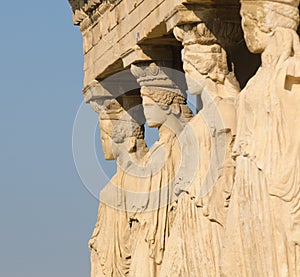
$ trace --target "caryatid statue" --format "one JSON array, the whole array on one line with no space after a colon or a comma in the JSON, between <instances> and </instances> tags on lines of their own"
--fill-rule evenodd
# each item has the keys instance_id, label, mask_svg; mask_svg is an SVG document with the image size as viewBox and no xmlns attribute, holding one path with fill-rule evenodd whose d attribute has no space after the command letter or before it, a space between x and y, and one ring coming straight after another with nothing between
<instances>
[{"instance_id":1,"label":"caryatid statue","mask_svg":"<svg viewBox=\"0 0 300 277\"><path fill-rule=\"evenodd\" d=\"M237 110L237 134L233 151L236 161L236 176L226 223L226 231L222 254L222 271L224 276L236 277L240 276L245 277L285 276L293 277L300 276L300 108L300 49L299 38L296 32L299 22L299 0L258 1L245 1L241 2L242 27L247 46L251 52L261 54L261 66L239 96Z\"/></svg>"},{"instance_id":2,"label":"caryatid statue","mask_svg":"<svg viewBox=\"0 0 300 277\"><path fill-rule=\"evenodd\" d=\"M132 257L132 266L130 270L130 276L142 276L149 277L160 276L160 270L163 259L165 258L164 253L172 220L173 209L172 196L175 176L180 165L181 157L181 150L178 141L178 137L186 124L191 119L193 115L191 111L186 104L186 95L174 81L170 77L170 75L177 75L182 78L183 73L171 69L159 66L155 63L133 65L131 70L141 87L141 94L145 117L147 125L151 128L158 128L159 138L149 150L145 157L144 166L146 174L144 180L144 188L148 194L148 201L143 210L134 217L136 221L140 226L140 230L136 244L136 248ZM167 70L171 74L165 74Z\"/></svg>"},{"instance_id":3,"label":"caryatid statue","mask_svg":"<svg viewBox=\"0 0 300 277\"><path fill-rule=\"evenodd\" d=\"M117 172L103 190L100 195L100 201L96 225L92 236L89 242L89 246L91 250L91 277L112 276L126 276L128 275L131 262L132 248L134 236L130 223L131 214L126 207L126 191L133 190L140 185L138 179L126 172L129 170L130 164L120 160L126 154L130 156L132 161L136 164L141 161L147 152L147 148L144 139L144 129L128 112L120 103L126 102L126 96L115 99L105 100L99 108L99 121L103 151L105 159L110 160L116 160L117 166ZM137 107L131 107L139 111L140 95L133 95L134 101Z\"/></svg>"},{"instance_id":4,"label":"caryatid statue","mask_svg":"<svg viewBox=\"0 0 300 277\"><path fill-rule=\"evenodd\" d=\"M235 101L240 88L233 72L228 71L227 56L217 37L204 23L197 23L180 26L175 28L174 33L177 38L182 41L184 48L182 53L183 65L186 75L189 93L201 95L203 106L202 110L187 124L180 139L184 142L183 154L197 157L196 165L184 165L184 170L177 183L178 203L175 220L167 244L165 258L163 262L161 276L184 276L188 277L211 276L221 276L219 270L223 236L227 209L234 177L234 164L231 158L231 149L236 130ZM238 32L238 26L229 26L228 30ZM221 28L228 28L225 23Z\"/></svg>"}]
</instances>

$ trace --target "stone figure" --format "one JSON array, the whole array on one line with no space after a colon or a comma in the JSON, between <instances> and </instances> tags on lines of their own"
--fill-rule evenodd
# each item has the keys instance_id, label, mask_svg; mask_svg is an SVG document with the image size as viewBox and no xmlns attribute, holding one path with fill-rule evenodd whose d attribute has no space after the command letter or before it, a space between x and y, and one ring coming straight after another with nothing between
<instances>
[{"instance_id":1,"label":"stone figure","mask_svg":"<svg viewBox=\"0 0 300 277\"><path fill-rule=\"evenodd\" d=\"M185 166L185 169L177 184L178 203L173 226L170 233L160 276L186 276L190 277L209 276L220 276L219 268L226 212L233 182L234 174L234 165L231 158L231 148L235 133L235 127L236 121L234 103L239 90L239 86L232 72L228 71L226 52L220 45L216 37L207 27L204 22L176 27L174 31L176 37L182 41L184 47L182 55L183 65L186 75L189 91L193 94L200 94L203 104L203 108L187 125L182 133L182 141L184 142L183 155L197 155L197 163L193 172L189 172L189 166Z\"/></svg>"},{"instance_id":2,"label":"stone figure","mask_svg":"<svg viewBox=\"0 0 300 277\"><path fill-rule=\"evenodd\" d=\"M164 73L163 69L152 63L146 66L132 66L132 71L141 85L141 93L146 121L150 128L158 128L159 135L159 139L149 150L144 160L144 167L149 170L147 176L144 180L144 187L148 193L148 201L143 210L134 216L135 224L139 225L139 233L136 237L136 247L133 252L132 263L130 270L130 276L143 276L147 277L160 276L160 269L164 254L166 241L169 235L169 230L172 223L172 211L173 207L170 199L173 187L173 181L180 162L180 147L178 144L177 138L186 123L192 118L192 111L187 107L185 95ZM158 163L162 165L157 169Z\"/></svg>"},{"instance_id":3,"label":"stone figure","mask_svg":"<svg viewBox=\"0 0 300 277\"><path fill-rule=\"evenodd\" d=\"M108 160L116 160L117 164L117 171L105 189L101 192L99 205L97 222L92 236L89 242L89 246L91 250L91 276L95 277L104 276L127 276L130 268L130 260L133 242L132 243L133 231L130 225L130 218L131 214L126 209L126 192L128 189L135 190L133 186L139 186L139 180L132 176L127 174L128 167L124 166L120 161L125 152L129 154L134 161L142 160L146 153L147 149L144 139L144 132L143 127L136 122L119 103L116 99L111 100L107 100L101 108L99 122L101 133L101 138L104 156Z\"/></svg>"},{"instance_id":4,"label":"stone figure","mask_svg":"<svg viewBox=\"0 0 300 277\"><path fill-rule=\"evenodd\" d=\"M239 96L237 108L237 135L234 146L233 153L236 159L236 176L227 216L225 238L222 253L222 275L231 277L242 276L287 276L292 277L300 276L300 161L300 57L300 49L299 38L296 32L299 21L298 1L292 0L264 1L245 1L241 2L242 25L247 46L252 53L261 53L261 66L255 75L248 83Z\"/></svg>"}]
</instances>

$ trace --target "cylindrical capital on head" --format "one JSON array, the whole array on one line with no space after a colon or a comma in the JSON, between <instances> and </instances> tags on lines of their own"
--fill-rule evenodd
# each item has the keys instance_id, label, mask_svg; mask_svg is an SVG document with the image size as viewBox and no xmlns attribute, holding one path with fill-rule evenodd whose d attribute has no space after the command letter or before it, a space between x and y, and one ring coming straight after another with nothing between
<instances>
[{"instance_id":1,"label":"cylindrical capital on head","mask_svg":"<svg viewBox=\"0 0 300 277\"><path fill-rule=\"evenodd\" d=\"M275 30L275 28L280 27L289 29L296 30L299 24L299 12L298 8L299 4L299 0L279 0L269 1L261 0L257 1L253 0L241 0L242 8L242 15L247 14L248 6L250 10L251 8L255 8L256 12L255 16L257 21L258 21L258 25L263 32L271 32Z\"/></svg>"}]
</instances>

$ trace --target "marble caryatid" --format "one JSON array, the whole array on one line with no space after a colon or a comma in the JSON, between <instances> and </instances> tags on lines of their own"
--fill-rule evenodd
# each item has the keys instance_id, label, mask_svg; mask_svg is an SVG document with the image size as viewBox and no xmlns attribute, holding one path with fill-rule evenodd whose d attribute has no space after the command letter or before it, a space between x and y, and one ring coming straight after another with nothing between
<instances>
[{"instance_id":1,"label":"marble caryatid","mask_svg":"<svg viewBox=\"0 0 300 277\"><path fill-rule=\"evenodd\" d=\"M173 205L171 197L175 176L181 161L180 146L178 142L178 137L187 122L192 118L193 114L186 104L186 94L165 74L164 68L152 63L149 65L136 65L132 66L132 73L136 76L138 81L141 86L141 94L145 117L147 125L151 128L158 128L159 138L149 150L145 157L144 164L145 171L144 188L148 194L148 200L147 204L141 212L136 214L134 218L140 226L140 228L136 243L136 248L132 257L132 266L130 272L130 276L143 276L147 277L160 276L160 269L164 256L166 241L169 235L169 230L172 223Z\"/></svg>"},{"instance_id":2,"label":"marble caryatid","mask_svg":"<svg viewBox=\"0 0 300 277\"><path fill-rule=\"evenodd\" d=\"M132 251L132 246L133 231L130 225L131 210L126 208L126 190L134 190L134 187L139 185L139 180L127 173L131 164L121 161L126 152L136 164L143 158L147 152L147 148L144 139L144 127L137 123L120 103L127 101L121 97L117 100L113 99L105 100L103 106L100 107L99 126L100 126L102 146L105 159L110 160L116 160L117 164L117 172L103 190L100 195L100 201L96 225L92 236L89 242L89 246L91 250L91 276L95 277L104 276L127 276L130 266L130 259ZM132 109L140 110L139 105ZM138 105L138 96L136 96L136 104Z\"/></svg>"},{"instance_id":3,"label":"marble caryatid","mask_svg":"<svg viewBox=\"0 0 300 277\"><path fill-rule=\"evenodd\" d=\"M184 47L182 56L184 68L190 93L201 95L203 106L201 110L187 125L180 136L183 143L183 155L196 155L198 162L191 173L190 166L185 165L185 170L177 183L178 203L175 220L167 245L166 256L163 262L161 276L220 276L219 266L226 213L234 176L234 165L231 158L231 148L236 130L235 126L236 122L234 104L239 90L239 86L233 72L229 71L227 64L227 56L225 51L221 46L216 36L207 27L205 23L185 25L175 28L175 36L182 41Z\"/></svg>"},{"instance_id":4,"label":"marble caryatid","mask_svg":"<svg viewBox=\"0 0 300 277\"><path fill-rule=\"evenodd\" d=\"M241 276L278 276L300 277L300 130L300 49L299 38L296 32L299 21L298 1L291 0L277 1L242 1L241 14L245 40L250 52L261 54L261 66L240 94L237 107L237 134L234 146L233 153L236 158L236 176L226 223L226 232L222 255L222 271L224 275L232 277Z\"/></svg>"}]
</instances>

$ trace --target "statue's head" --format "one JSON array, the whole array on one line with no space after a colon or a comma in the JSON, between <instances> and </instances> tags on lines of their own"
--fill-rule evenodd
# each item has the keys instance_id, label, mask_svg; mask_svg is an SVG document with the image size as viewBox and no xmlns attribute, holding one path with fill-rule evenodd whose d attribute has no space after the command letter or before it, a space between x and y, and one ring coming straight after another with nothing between
<instances>
[{"instance_id":1,"label":"statue's head","mask_svg":"<svg viewBox=\"0 0 300 277\"><path fill-rule=\"evenodd\" d=\"M174 30L174 34L178 40L180 40L184 46L183 55L183 67L186 74L187 83L190 94L201 94L202 90L206 85L207 79L211 80L218 83L223 83L229 72L227 62L227 56L225 50L221 47L215 34L203 23L192 24L188 24L176 27Z\"/></svg>"},{"instance_id":2,"label":"statue's head","mask_svg":"<svg viewBox=\"0 0 300 277\"><path fill-rule=\"evenodd\" d=\"M286 29L297 30L299 22L299 9L298 11L299 0L258 1L248 0L241 0L241 5L242 26L246 43L249 50L254 53L262 53L268 44L270 37L272 37L277 28L282 28Z\"/></svg>"},{"instance_id":3,"label":"statue's head","mask_svg":"<svg viewBox=\"0 0 300 277\"><path fill-rule=\"evenodd\" d=\"M151 128L158 128L164 124L171 115L175 116L183 122L187 121L192 117L192 113L186 104L186 86L184 75L180 72L174 69L166 67L163 62L151 62L141 63L131 66L131 72L136 77L141 89L141 94L145 117L147 125Z\"/></svg>"},{"instance_id":4,"label":"statue's head","mask_svg":"<svg viewBox=\"0 0 300 277\"><path fill-rule=\"evenodd\" d=\"M116 99L112 99L105 103L105 107L100 114L99 122L101 134L101 138L103 151L105 159L110 160L115 160L119 154L119 151L125 150L130 153L135 152L137 143L137 140L143 140L144 136L144 127L137 122L121 105Z\"/></svg>"},{"instance_id":5,"label":"statue's head","mask_svg":"<svg viewBox=\"0 0 300 277\"><path fill-rule=\"evenodd\" d=\"M186 104L186 95L179 89L171 89L155 87L143 87L141 90L141 96L142 96L144 112L147 124L151 128L156 128L161 126L167 121L169 116L174 116L182 122L186 122L190 120L193 116L191 111Z\"/></svg>"}]
</instances>

